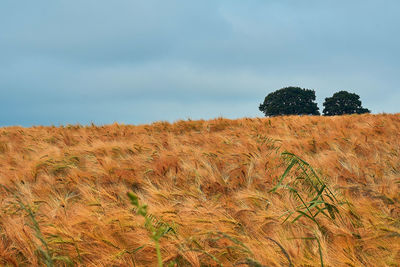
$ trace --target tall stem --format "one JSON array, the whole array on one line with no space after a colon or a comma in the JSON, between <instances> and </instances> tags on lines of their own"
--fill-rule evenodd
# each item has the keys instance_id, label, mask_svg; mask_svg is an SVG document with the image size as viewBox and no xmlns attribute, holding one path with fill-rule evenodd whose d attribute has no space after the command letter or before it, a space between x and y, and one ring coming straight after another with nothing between
<instances>
[{"instance_id":1,"label":"tall stem","mask_svg":"<svg viewBox=\"0 0 400 267\"><path fill-rule=\"evenodd\" d=\"M158 263L158 267L163 267L161 254L160 247L158 240L155 241L156 249Z\"/></svg>"}]
</instances>

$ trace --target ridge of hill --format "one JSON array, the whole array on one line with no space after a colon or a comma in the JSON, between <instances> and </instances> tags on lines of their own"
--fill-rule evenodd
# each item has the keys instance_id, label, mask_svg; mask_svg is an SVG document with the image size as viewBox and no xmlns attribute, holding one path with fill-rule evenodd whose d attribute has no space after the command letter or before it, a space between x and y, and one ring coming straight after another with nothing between
<instances>
[{"instance_id":1,"label":"ridge of hill","mask_svg":"<svg viewBox=\"0 0 400 267\"><path fill-rule=\"evenodd\" d=\"M400 114L334 116L333 117L297 116L230 120L221 118L207 121L156 122L150 125L131 126L115 124L106 126L20 127L0 128L0 265L11 266L69 266L157 266L156 245L149 232L149 222L156 230L165 224L170 231L163 233L160 239L161 255L165 265L176 266L320 266L322 259L324 266L399 266L400 260ZM308 202L308 208L318 211L318 207L326 207L319 213L304 211L310 218L298 211L302 205L292 188L297 187L300 194L310 194L310 190L299 177L306 178L309 173L323 182L316 198L324 196L327 203ZM133 192L141 202L148 205L148 214L146 218L137 214L137 210L130 202L126 192ZM311 165L294 160L285 151L293 153ZM338 200L328 198L328 187ZM282 178L282 186L271 192ZM294 212L293 216L284 221L290 211Z\"/></svg>"}]
</instances>

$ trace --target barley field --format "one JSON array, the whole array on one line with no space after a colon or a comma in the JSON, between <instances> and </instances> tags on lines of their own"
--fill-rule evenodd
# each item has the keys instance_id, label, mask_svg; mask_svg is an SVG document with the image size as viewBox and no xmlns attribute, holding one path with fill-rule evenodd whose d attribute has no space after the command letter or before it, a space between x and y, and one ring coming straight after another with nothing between
<instances>
[{"instance_id":1,"label":"barley field","mask_svg":"<svg viewBox=\"0 0 400 267\"><path fill-rule=\"evenodd\" d=\"M102 126L71 125L58 127L0 127L0 266L322 266L400 266L400 114L331 116L293 116L229 120L221 118L211 120L164 122L134 126L117 124Z\"/></svg>"}]
</instances>

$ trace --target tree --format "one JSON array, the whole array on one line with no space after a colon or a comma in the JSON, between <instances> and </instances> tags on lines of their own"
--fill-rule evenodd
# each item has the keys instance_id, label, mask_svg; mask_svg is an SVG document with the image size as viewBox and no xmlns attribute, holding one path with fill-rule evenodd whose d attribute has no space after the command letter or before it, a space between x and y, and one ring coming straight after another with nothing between
<instances>
[{"instance_id":1,"label":"tree","mask_svg":"<svg viewBox=\"0 0 400 267\"><path fill-rule=\"evenodd\" d=\"M263 103L259 105L259 110L265 114L265 116L292 115L320 115L318 106L314 99L316 99L314 90L307 89L303 89L299 87L287 87L278 90L267 95Z\"/></svg>"},{"instance_id":2,"label":"tree","mask_svg":"<svg viewBox=\"0 0 400 267\"><path fill-rule=\"evenodd\" d=\"M370 110L363 108L360 100L360 96L354 93L350 93L346 91L340 91L335 93L334 93L332 97L325 98L323 113L324 116L330 116L348 114L357 114L370 113Z\"/></svg>"}]
</instances>

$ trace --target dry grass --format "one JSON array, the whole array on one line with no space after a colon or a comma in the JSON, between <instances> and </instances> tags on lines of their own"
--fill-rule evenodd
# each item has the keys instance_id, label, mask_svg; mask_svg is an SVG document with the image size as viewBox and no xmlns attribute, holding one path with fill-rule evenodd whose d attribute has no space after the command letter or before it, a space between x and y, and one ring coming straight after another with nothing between
<instances>
[{"instance_id":1,"label":"dry grass","mask_svg":"<svg viewBox=\"0 0 400 267\"><path fill-rule=\"evenodd\" d=\"M157 258L155 245L145 225L146 218L137 214L126 193L134 192L142 203L148 204L148 213L155 228L165 224L173 230L159 239L162 258L166 266L261 266L288 266L290 261L296 266L320 266L320 251L326 266L400 266L400 114L332 117L300 117L294 116L257 119L194 121L180 121L173 124L162 122L139 126L114 125L98 127L94 126L36 127L28 128L14 127L0 128L0 266L39 266L44 264L58 266L157 266ZM304 216L292 223L295 215L285 222L285 212L298 209L298 199L287 190L280 189L269 193L287 167L287 163L279 154L288 151L306 160L342 203L339 207L341 219L317 215L318 225Z\"/></svg>"}]
</instances>

